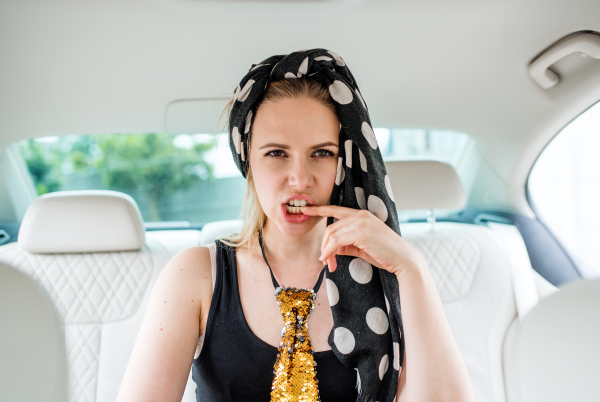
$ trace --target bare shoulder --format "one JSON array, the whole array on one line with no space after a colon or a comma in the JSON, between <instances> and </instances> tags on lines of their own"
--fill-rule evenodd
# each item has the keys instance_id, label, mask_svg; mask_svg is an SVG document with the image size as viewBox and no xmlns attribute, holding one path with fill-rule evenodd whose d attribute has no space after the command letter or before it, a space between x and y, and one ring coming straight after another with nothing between
<instances>
[{"instance_id":1,"label":"bare shoulder","mask_svg":"<svg viewBox=\"0 0 600 402\"><path fill-rule=\"evenodd\" d=\"M157 291L169 296L175 301L185 300L185 304L190 303L199 309L204 303L209 302L212 295L212 270L210 253L208 247L204 246L195 246L183 250L172 257L163 269L156 283Z\"/></svg>"},{"instance_id":2,"label":"bare shoulder","mask_svg":"<svg viewBox=\"0 0 600 402\"><path fill-rule=\"evenodd\" d=\"M211 261L209 248L206 246L195 246L182 250L171 258L163 270L163 272L166 271L170 274L174 274L178 272L183 272L187 279L201 279L209 274L207 279L210 279L211 273Z\"/></svg>"}]
</instances>

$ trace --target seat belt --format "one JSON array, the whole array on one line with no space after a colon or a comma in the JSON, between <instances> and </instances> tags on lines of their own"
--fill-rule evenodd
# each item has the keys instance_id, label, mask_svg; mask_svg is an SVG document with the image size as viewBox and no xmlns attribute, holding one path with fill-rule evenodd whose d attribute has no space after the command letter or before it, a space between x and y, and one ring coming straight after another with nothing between
<instances>
[{"instance_id":1,"label":"seat belt","mask_svg":"<svg viewBox=\"0 0 600 402\"><path fill-rule=\"evenodd\" d=\"M527 250L521 234L516 226L509 224L486 221L487 225L501 238L508 256L511 270L512 283L516 306L520 322L535 305L539 302L540 298L535 282L533 274L533 270Z\"/></svg>"}]
</instances>

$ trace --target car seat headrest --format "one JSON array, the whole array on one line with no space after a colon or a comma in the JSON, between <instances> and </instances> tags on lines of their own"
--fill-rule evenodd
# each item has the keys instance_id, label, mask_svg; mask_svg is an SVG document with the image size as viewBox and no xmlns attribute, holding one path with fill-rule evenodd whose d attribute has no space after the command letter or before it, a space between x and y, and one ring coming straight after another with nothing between
<instances>
[{"instance_id":1,"label":"car seat headrest","mask_svg":"<svg viewBox=\"0 0 600 402\"><path fill-rule=\"evenodd\" d=\"M435 160L405 160L401 161L385 161L386 168L397 209L401 210L420 209L460 209L466 204L466 196L461 182L455 170L450 164Z\"/></svg>"},{"instance_id":2,"label":"car seat headrest","mask_svg":"<svg viewBox=\"0 0 600 402\"><path fill-rule=\"evenodd\" d=\"M39 197L28 207L20 227L18 242L22 249L34 253L74 253L137 250L145 244L145 229L139 208L131 196L120 192L105 190L82 190L80 191L62 191L45 194Z\"/></svg>"}]
</instances>

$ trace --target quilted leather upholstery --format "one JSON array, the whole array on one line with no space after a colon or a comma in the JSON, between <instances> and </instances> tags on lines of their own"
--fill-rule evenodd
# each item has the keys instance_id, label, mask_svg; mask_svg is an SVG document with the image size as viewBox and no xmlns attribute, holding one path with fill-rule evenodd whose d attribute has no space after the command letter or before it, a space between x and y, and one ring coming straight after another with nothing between
<instances>
[{"instance_id":1,"label":"quilted leather upholstery","mask_svg":"<svg viewBox=\"0 0 600 402\"><path fill-rule=\"evenodd\" d=\"M153 266L150 251L146 245L138 251L103 252L96 253L36 254L21 250L14 253L10 265L39 280L46 288L54 300L66 324L95 322L99 323L124 319L132 315L138 308L144 291L148 284Z\"/></svg>"},{"instance_id":2,"label":"quilted leather upholstery","mask_svg":"<svg viewBox=\"0 0 600 402\"><path fill-rule=\"evenodd\" d=\"M466 296L471 287L476 273L481 261L482 249L475 235L465 228L461 230L456 229L450 232L447 230L447 226L443 226L437 231L424 230L419 232L410 229L410 224L403 224L401 231L407 228L407 233L403 233L405 239L421 253L426 260L442 302L449 302L461 299Z\"/></svg>"}]
</instances>

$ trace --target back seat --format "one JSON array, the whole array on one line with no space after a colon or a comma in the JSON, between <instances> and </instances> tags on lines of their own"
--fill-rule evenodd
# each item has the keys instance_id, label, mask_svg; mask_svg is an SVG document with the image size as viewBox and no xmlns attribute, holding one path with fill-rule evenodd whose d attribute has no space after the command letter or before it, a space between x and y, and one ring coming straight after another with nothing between
<instances>
[{"instance_id":1,"label":"back seat","mask_svg":"<svg viewBox=\"0 0 600 402\"><path fill-rule=\"evenodd\" d=\"M0 246L0 260L32 276L46 287L64 318L68 349L70 402L97 402L114 401L142 319L149 294L155 280L170 258L183 249L213 242L215 238L238 231L241 221L224 221L207 224L202 230L144 232L141 216L133 199L121 193L106 191L54 192L38 198L29 208L24 219L18 242ZM488 226L435 221L400 223L401 235L422 253L432 274L451 328L466 364L477 401L506 402L502 354L504 338L517 313L511 280L510 259L497 232ZM416 208L463 208L466 197L452 166L434 161L386 162L396 203L399 209ZM190 378L183 401L195 401L195 387ZM542 288L552 286L538 275L536 282L544 282Z\"/></svg>"}]
</instances>

